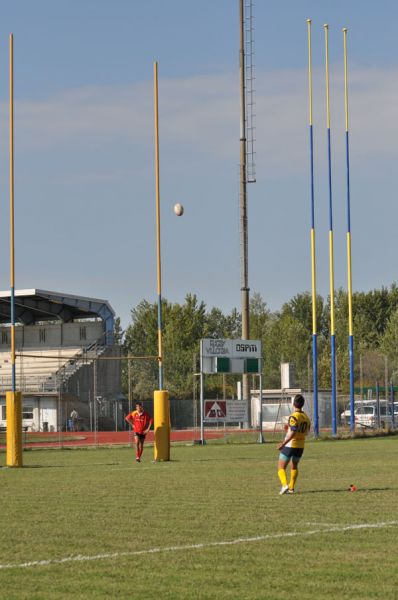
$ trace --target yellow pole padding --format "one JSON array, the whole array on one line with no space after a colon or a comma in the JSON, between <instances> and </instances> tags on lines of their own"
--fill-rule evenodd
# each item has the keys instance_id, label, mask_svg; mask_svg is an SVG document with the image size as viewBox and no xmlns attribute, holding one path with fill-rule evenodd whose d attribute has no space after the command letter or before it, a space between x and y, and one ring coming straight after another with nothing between
<instances>
[{"instance_id":1,"label":"yellow pole padding","mask_svg":"<svg viewBox=\"0 0 398 600\"><path fill-rule=\"evenodd\" d=\"M154 391L154 431L155 435L154 454L154 461L170 461L170 420L169 399L169 395L168 391L163 390Z\"/></svg>"},{"instance_id":2,"label":"yellow pole padding","mask_svg":"<svg viewBox=\"0 0 398 600\"><path fill-rule=\"evenodd\" d=\"M22 454L22 399L21 392L6 391L6 419L7 423L6 446L6 463L8 467L23 467Z\"/></svg>"}]
</instances>

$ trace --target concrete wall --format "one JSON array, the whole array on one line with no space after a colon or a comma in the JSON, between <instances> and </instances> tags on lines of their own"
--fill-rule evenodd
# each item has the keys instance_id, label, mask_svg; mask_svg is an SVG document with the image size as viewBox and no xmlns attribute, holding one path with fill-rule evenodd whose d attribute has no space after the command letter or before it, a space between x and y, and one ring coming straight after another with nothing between
<instances>
[{"instance_id":1,"label":"concrete wall","mask_svg":"<svg viewBox=\"0 0 398 600\"><path fill-rule=\"evenodd\" d=\"M15 327L16 345L17 349L35 348L64 347L85 347L99 340L103 343L104 325L102 321L85 321L87 322L63 323L25 326L19 325ZM6 351L10 349L11 337L10 327L2 325L0 328L0 351Z\"/></svg>"}]
</instances>

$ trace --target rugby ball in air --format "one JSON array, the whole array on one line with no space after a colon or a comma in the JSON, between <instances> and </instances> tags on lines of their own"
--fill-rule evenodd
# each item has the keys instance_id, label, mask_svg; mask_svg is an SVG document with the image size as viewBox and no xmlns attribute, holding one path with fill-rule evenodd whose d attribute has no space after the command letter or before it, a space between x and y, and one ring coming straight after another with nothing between
<instances>
[{"instance_id":1,"label":"rugby ball in air","mask_svg":"<svg viewBox=\"0 0 398 600\"><path fill-rule=\"evenodd\" d=\"M184 208L182 204L178 203L177 202L174 206L174 211L175 215L180 216L182 216L184 212Z\"/></svg>"}]
</instances>

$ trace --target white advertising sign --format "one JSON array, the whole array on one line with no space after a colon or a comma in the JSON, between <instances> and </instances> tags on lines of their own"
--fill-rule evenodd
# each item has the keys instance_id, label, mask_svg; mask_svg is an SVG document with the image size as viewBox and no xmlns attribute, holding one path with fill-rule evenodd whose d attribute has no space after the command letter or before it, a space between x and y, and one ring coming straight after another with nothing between
<instances>
[{"instance_id":1,"label":"white advertising sign","mask_svg":"<svg viewBox=\"0 0 398 600\"><path fill-rule=\"evenodd\" d=\"M248 406L246 401L240 400L229 399L227 400L205 400L204 405L204 420L209 422L213 421L234 422L244 422L248 420Z\"/></svg>"}]
</instances>

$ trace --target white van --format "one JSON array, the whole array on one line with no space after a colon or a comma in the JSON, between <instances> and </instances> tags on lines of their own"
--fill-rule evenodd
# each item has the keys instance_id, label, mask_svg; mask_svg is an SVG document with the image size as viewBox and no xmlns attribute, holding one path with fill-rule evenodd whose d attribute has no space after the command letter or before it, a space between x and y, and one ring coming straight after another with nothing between
<instances>
[{"instance_id":1,"label":"white van","mask_svg":"<svg viewBox=\"0 0 398 600\"><path fill-rule=\"evenodd\" d=\"M358 402L358 401L354 403L354 409L355 425L361 427L377 428L379 425L379 420L377 412L377 403L374 401L368 401ZM380 428L390 427L392 423L391 404L382 399L380 402ZM342 424L349 425L351 412L349 407L341 415ZM395 424L398 425L398 403L394 403L394 410Z\"/></svg>"}]
</instances>

